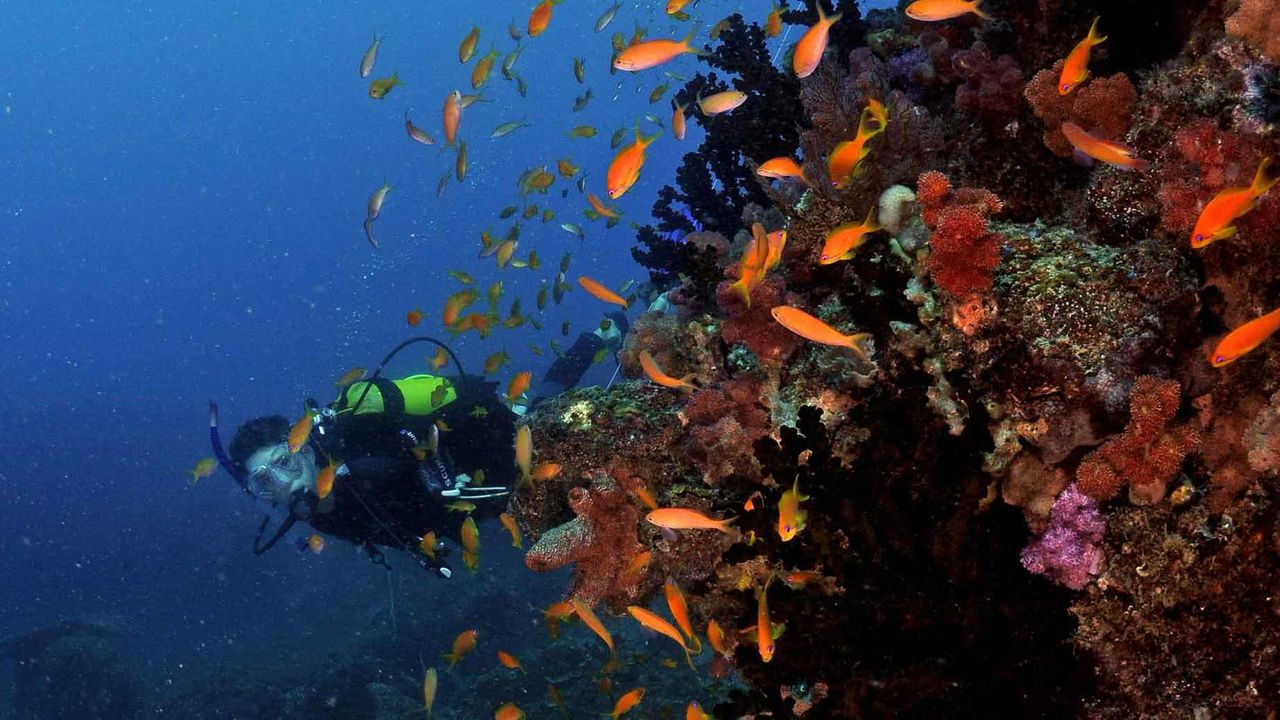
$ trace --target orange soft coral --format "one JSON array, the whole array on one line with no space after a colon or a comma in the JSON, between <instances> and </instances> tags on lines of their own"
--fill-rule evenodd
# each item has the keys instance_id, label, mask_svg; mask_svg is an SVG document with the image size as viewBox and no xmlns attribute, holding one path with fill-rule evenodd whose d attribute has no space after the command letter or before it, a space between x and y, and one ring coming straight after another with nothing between
<instances>
[{"instance_id":1,"label":"orange soft coral","mask_svg":"<svg viewBox=\"0 0 1280 720\"><path fill-rule=\"evenodd\" d=\"M1225 25L1226 31L1231 35L1242 39L1273 63L1280 63L1280 0L1241 0L1237 10L1227 18Z\"/></svg>"},{"instance_id":2,"label":"orange soft coral","mask_svg":"<svg viewBox=\"0 0 1280 720\"><path fill-rule=\"evenodd\" d=\"M935 284L955 297L962 298L991 290L993 282L993 273L1000 260L999 249L1003 236L987 231L987 217L1002 208L1002 203L994 193L981 188L961 188L951 192L949 179L935 170L921 174L917 182L917 201L922 209L922 218L932 232L929 240L930 254L927 267Z\"/></svg>"},{"instance_id":3,"label":"orange soft coral","mask_svg":"<svg viewBox=\"0 0 1280 720\"><path fill-rule=\"evenodd\" d=\"M1130 420L1124 432L1112 438L1085 456L1077 471L1076 477L1081 491L1098 500L1108 500L1115 496L1124 484L1129 483L1131 500L1142 502L1157 502L1164 497L1166 486L1179 470L1186 455L1198 446L1200 439L1198 431L1190 424L1168 427L1180 405L1181 389L1178 381L1145 376L1136 379L1130 394Z\"/></svg>"}]
</instances>

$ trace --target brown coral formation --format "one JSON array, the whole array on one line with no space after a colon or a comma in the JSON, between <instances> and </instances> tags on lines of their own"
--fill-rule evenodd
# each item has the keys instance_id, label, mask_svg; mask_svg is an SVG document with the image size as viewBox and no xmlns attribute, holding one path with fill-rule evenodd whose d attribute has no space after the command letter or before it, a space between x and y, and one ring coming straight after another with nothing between
<instances>
[{"instance_id":1,"label":"brown coral formation","mask_svg":"<svg viewBox=\"0 0 1280 720\"><path fill-rule=\"evenodd\" d=\"M643 550L636 533L640 513L621 488L606 472L594 471L591 475L591 484L585 488L574 488L569 492L568 503L575 517L567 523L546 530L526 554L526 563L531 570L542 571L573 565L573 578L567 594L591 605L604 601L622 606L637 599L640 588L636 575L624 572L635 557Z\"/></svg>"},{"instance_id":2,"label":"brown coral formation","mask_svg":"<svg viewBox=\"0 0 1280 720\"><path fill-rule=\"evenodd\" d=\"M1225 28L1228 33L1246 41L1258 52L1274 63L1280 64L1280 4L1274 0L1240 0L1237 9L1226 19Z\"/></svg>"}]
</instances>

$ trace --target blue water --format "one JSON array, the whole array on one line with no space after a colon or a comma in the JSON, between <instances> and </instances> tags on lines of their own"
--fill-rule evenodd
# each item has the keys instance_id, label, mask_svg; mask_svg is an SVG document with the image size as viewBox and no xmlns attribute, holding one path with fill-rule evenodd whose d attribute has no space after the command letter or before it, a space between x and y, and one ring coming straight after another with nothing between
<instances>
[{"instance_id":1,"label":"blue water","mask_svg":"<svg viewBox=\"0 0 1280 720\"><path fill-rule=\"evenodd\" d=\"M545 266L537 274L476 259L480 230L508 226L496 218L501 207L516 203L515 178L522 170L569 155L588 175L588 188L601 194L614 128L633 125L646 111L668 119L667 101L650 106L647 95L663 77L655 71L634 78L608 74L609 35L642 23L652 36L685 34L685 27L662 16L662 2L628 5L604 34L591 27L606 3L569 2L557 8L551 28L524 51L516 70L528 81L525 100L496 72L484 92L493 101L472 106L463 115L471 169L465 182L435 196L439 177L452 171L454 155L409 142L402 127L402 112L438 137L440 107L447 91L465 86L470 71L457 63L456 45L474 21L484 28L478 55L493 45L504 53L513 42L505 35L509 19L523 26L530 3L435 0L432 3L6 1L0 4L0 376L7 380L5 412L0 413L0 637L71 617L101 616L141 638L136 658L150 703L204 682L213 667L256 669L290 663L298 670L340 651L397 601L401 614L438 612L438 635L413 639L433 653L474 617L513 604L546 604L562 589L566 576L530 576L518 553L495 538L481 577L459 577L445 585L403 562L387 574L337 541L318 558L283 549L257 559L248 552L258 513L222 473L191 487L183 472L207 452L206 402L216 398L223 410L225 435L244 420L259 414L294 414L308 395L327 400L334 378L349 366L370 365L408 334L403 314L419 305L426 311L425 330L439 333L442 300L458 287L445 273L453 267L473 272L482 287L500 276L530 311L537 279L550 279L566 250L574 252L570 277L583 272L614 286L645 273L630 260L630 220L642 223L658 190L701 139L695 124L680 148L666 134L652 150L640 182L620 202L626 220L616 230L585 221L580 194L534 200L557 210L550 224L526 221L520 255L536 246ZM554 337L568 345L579 331L595 326L605 307L575 289L561 307L549 307L542 330L501 331L484 341L469 333L453 345L470 368L505 347L514 359L501 381L517 368L541 374L553 356L534 357L527 345ZM375 33L386 35L374 77L397 70L405 82L381 102L369 99L357 63ZM383 244L372 251L360 230L366 199L385 179L392 184L376 233ZM525 119L533 126L492 141L488 134L502 121ZM696 12L713 23L736 3L703 1ZM395 373L421 370L424 351L410 351L391 369ZM593 140L569 140L564 133L575 124L595 124L601 133ZM587 56L587 84L574 81L571 55ZM563 219L586 228L585 244L557 227ZM583 380L605 383L615 368L606 361ZM588 86L597 97L578 114L570 104ZM686 57L670 67L689 76L699 68ZM574 323L570 338L559 337L561 321ZM0 684L0 718L8 688Z\"/></svg>"}]
</instances>

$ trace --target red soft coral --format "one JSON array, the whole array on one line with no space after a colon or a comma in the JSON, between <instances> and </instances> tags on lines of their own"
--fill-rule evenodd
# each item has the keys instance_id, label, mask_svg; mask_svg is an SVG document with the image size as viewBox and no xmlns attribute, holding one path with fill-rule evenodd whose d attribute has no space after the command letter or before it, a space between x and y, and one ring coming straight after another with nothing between
<instances>
[{"instance_id":1,"label":"red soft coral","mask_svg":"<svg viewBox=\"0 0 1280 720\"><path fill-rule=\"evenodd\" d=\"M999 248L1003 239L1000 234L987 232L987 217L1000 210L1003 205L996 195L984 189L962 188L950 192L950 183L944 175L930 170L919 177L917 199L921 206L923 220L932 231L930 238L930 254L927 267L932 279L939 287L958 298L989 291L993 283L993 272L1000 261Z\"/></svg>"},{"instance_id":2,"label":"red soft coral","mask_svg":"<svg viewBox=\"0 0 1280 720\"><path fill-rule=\"evenodd\" d=\"M1136 380L1130 394L1130 420L1125 430L1085 456L1077 470L1076 478L1081 491L1098 500L1108 500L1115 496L1124 484L1130 484L1130 498L1135 501L1156 502L1163 498L1167 485L1179 470L1186 455L1199 445L1200 435L1191 424L1168 427L1180 405L1181 387L1177 381L1143 376Z\"/></svg>"},{"instance_id":3,"label":"red soft coral","mask_svg":"<svg viewBox=\"0 0 1280 720\"><path fill-rule=\"evenodd\" d=\"M1065 121L1071 121L1094 134L1105 138L1118 139L1126 133L1130 125L1132 108L1137 96L1135 88L1123 72L1104 78L1095 78L1069 95L1063 97L1058 93L1057 82L1065 61L1060 60L1052 68L1039 71L1026 86L1024 93L1034 112L1045 124L1044 143L1049 150L1060 157L1071 157L1074 149L1059 129Z\"/></svg>"},{"instance_id":4,"label":"red soft coral","mask_svg":"<svg viewBox=\"0 0 1280 720\"><path fill-rule=\"evenodd\" d=\"M788 303L785 296L785 282L780 275L770 274L751 293L751 305L747 306L728 280L721 283L716 292L717 302L727 315L721 330L722 339L729 344L742 343L764 363L776 363L789 356L800 345L800 338L774 320L771 313L772 308Z\"/></svg>"},{"instance_id":5,"label":"red soft coral","mask_svg":"<svg viewBox=\"0 0 1280 720\"><path fill-rule=\"evenodd\" d=\"M1161 227L1168 232L1189 235L1204 205L1218 192L1227 187L1250 185L1259 160L1267 154L1255 135L1220 129L1215 121L1200 117L1176 131L1165 153L1166 159L1160 166L1161 186L1157 194L1161 207ZM1280 219L1280 203L1265 200L1240 221L1246 230L1260 238L1273 231Z\"/></svg>"}]
</instances>

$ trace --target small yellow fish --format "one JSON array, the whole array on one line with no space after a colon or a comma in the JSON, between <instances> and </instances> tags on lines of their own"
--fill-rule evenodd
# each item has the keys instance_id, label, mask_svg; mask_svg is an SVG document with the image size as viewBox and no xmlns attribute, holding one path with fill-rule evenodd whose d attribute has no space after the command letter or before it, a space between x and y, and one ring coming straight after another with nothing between
<instances>
[{"instance_id":1,"label":"small yellow fish","mask_svg":"<svg viewBox=\"0 0 1280 720\"><path fill-rule=\"evenodd\" d=\"M735 90L727 90L704 97L699 97L696 103L705 116L713 116L729 112L744 104L749 96L745 93Z\"/></svg>"},{"instance_id":2,"label":"small yellow fish","mask_svg":"<svg viewBox=\"0 0 1280 720\"><path fill-rule=\"evenodd\" d=\"M376 79L371 82L368 93L369 97L375 99L382 99L396 86L403 84L399 79L397 70L389 78Z\"/></svg>"},{"instance_id":3,"label":"small yellow fish","mask_svg":"<svg viewBox=\"0 0 1280 720\"><path fill-rule=\"evenodd\" d=\"M197 461L191 470L187 471L191 478L191 482L193 485L201 479L209 477L216 470L217 462L213 457L206 457Z\"/></svg>"},{"instance_id":4,"label":"small yellow fish","mask_svg":"<svg viewBox=\"0 0 1280 720\"><path fill-rule=\"evenodd\" d=\"M467 63L474 54L477 46L481 31L479 27L473 25L472 29L463 39L460 44L458 52L458 57L461 64Z\"/></svg>"},{"instance_id":5,"label":"small yellow fish","mask_svg":"<svg viewBox=\"0 0 1280 720\"><path fill-rule=\"evenodd\" d=\"M476 505L470 501L457 500L446 505L446 509L451 512L456 512L471 513L476 509Z\"/></svg>"},{"instance_id":6,"label":"small yellow fish","mask_svg":"<svg viewBox=\"0 0 1280 720\"><path fill-rule=\"evenodd\" d=\"M318 555L325 549L325 540L319 535L313 532L308 539L308 547L312 554Z\"/></svg>"},{"instance_id":7,"label":"small yellow fish","mask_svg":"<svg viewBox=\"0 0 1280 720\"><path fill-rule=\"evenodd\" d=\"M530 429L528 425L522 425L518 428L514 444L516 463L521 472L522 480L528 484L531 480L531 465L533 449Z\"/></svg>"},{"instance_id":8,"label":"small yellow fish","mask_svg":"<svg viewBox=\"0 0 1280 720\"><path fill-rule=\"evenodd\" d=\"M424 703L427 720L431 720L433 707L438 687L438 674L434 667L427 669L424 675L423 690Z\"/></svg>"},{"instance_id":9,"label":"small yellow fish","mask_svg":"<svg viewBox=\"0 0 1280 720\"><path fill-rule=\"evenodd\" d=\"M805 527L807 514L799 507L801 502L808 499L807 496L801 494L798 488L798 478L793 483L793 487L783 493L779 501L779 516L777 529L779 536L784 543L793 539Z\"/></svg>"}]
</instances>

